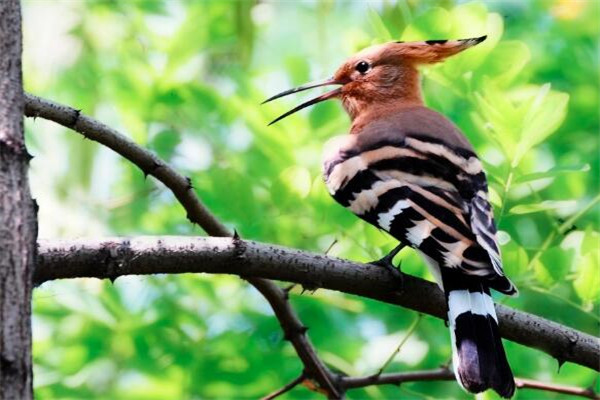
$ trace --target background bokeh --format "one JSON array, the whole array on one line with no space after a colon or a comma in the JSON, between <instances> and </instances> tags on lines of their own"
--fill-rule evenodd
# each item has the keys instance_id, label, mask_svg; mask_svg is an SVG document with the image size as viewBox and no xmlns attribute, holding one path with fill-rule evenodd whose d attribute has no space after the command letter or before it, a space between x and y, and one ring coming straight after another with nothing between
<instances>
[{"instance_id":1,"label":"background bokeh","mask_svg":"<svg viewBox=\"0 0 600 400\"><path fill-rule=\"evenodd\" d=\"M328 101L267 128L267 122L313 93L294 96L265 106L259 105L267 96L305 81L327 77L347 56L368 45L389 40L465 38L488 34L487 41L445 63L423 70L426 104L448 116L462 128L484 160L500 232L505 270L521 290L521 297L496 300L596 335L599 329L600 271L598 261L600 201L598 38L600 34L600 2L569 0L473 2L453 1L259 1L66 1L24 0L24 77L27 91L73 106L120 130L191 177L197 193L222 220L248 238L363 261L379 258L396 244L387 236L363 223L328 197L320 176L321 145L330 137L348 131L348 120L338 103ZM255 398L275 390L301 373L302 366L265 301L245 282L230 276L183 275L119 278L115 283L85 280L46 283L34 292L34 349L36 398L170 399ZM204 234L190 223L169 191L108 150L50 122L27 120L27 140L32 155L31 184L40 207L40 237L94 237L112 235ZM388 370L401 371L436 367L450 361L449 335L442 321L401 308L324 290L302 293L298 287L291 299L326 364L350 375L376 372L418 318L418 325ZM506 341L507 355L517 376L599 389L598 376L590 370L570 364L561 366L546 354ZM472 398L451 382L427 382L349 391L348 398ZM431 279L421 261L409 250L402 251L403 271ZM564 398L550 393L519 391L516 398ZM289 392L288 398L316 397L304 387ZM488 392L478 399L496 398Z\"/></svg>"}]
</instances>

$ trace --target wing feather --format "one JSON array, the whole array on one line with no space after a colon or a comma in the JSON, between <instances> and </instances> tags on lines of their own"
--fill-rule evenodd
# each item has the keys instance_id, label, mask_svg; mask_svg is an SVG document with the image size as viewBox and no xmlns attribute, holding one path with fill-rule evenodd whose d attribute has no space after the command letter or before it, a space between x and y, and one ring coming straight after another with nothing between
<instances>
[{"instance_id":1,"label":"wing feather","mask_svg":"<svg viewBox=\"0 0 600 400\"><path fill-rule=\"evenodd\" d=\"M487 198L487 182L479 161L474 153L464 149L457 150L438 141L429 141L425 138L408 136L395 142L385 139L378 147L376 141L371 140L369 148L363 152L354 151L351 156L339 158L337 163L328 165L329 174L325 173L326 182L333 197L360 217L386 231L402 242L418 250L442 267L456 269L467 275L478 276L497 281L498 290L506 292L514 291L512 284L504 277L492 209Z\"/></svg>"}]
</instances>

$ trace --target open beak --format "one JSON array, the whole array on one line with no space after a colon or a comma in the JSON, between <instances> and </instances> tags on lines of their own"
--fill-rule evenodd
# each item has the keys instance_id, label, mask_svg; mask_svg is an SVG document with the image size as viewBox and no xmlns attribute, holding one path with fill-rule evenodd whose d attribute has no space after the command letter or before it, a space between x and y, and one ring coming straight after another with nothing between
<instances>
[{"instance_id":1,"label":"open beak","mask_svg":"<svg viewBox=\"0 0 600 400\"><path fill-rule=\"evenodd\" d=\"M280 93L269 98L262 103L263 104L279 98L306 90L318 87L332 85L342 85L343 83L332 78L324 80L309 83ZM305 102L280 116L268 124L269 126L294 113L302 109L312 105L338 96L341 92L341 87L340 87Z\"/></svg>"}]
</instances>

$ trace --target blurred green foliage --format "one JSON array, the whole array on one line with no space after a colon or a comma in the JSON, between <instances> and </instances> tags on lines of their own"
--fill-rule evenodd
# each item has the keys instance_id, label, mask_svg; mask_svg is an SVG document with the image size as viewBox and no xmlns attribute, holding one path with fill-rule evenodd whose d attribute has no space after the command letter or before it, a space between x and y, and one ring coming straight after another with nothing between
<instances>
[{"instance_id":1,"label":"blurred green foliage","mask_svg":"<svg viewBox=\"0 0 600 400\"><path fill-rule=\"evenodd\" d=\"M338 104L326 102L269 128L267 122L301 100L302 95L261 107L260 102L271 94L307 80L329 76L343 58L372 43L394 40L462 38L487 34L489 40L443 64L423 70L426 103L451 118L469 137L486 165L506 271L520 289L521 297L496 300L596 335L600 324L599 212L598 37L600 33L598 3L582 1L428 2L424 1L338 2L324 0L308 3L231 1L115 1L55 2L25 0L24 9L26 90L77 107L125 133L190 176L199 195L220 218L247 238L367 261L380 257L395 245L393 240L354 217L328 197L320 178L320 152L325 139L348 130L348 120ZM264 300L244 282L234 277L189 275L121 278L114 283L91 281L50 282L35 290L34 313L35 390L37 399L74 398L138 399L197 398L256 398L282 386L300 373L302 366ZM36 157L32 162L31 181L40 206L41 237L161 234L201 235L165 188L107 150L40 119L26 122L29 145ZM323 290L301 295L298 289L291 298L325 362L350 375L376 372L418 316L412 311ZM442 321L424 316L388 370L399 371L436 367L450 360L450 341ZM517 376L586 387L599 382L592 371L573 365L562 366L541 352L506 342L507 354ZM453 382L426 382L351 391L348 398L470 398ZM407 249L401 253L404 272L430 278L419 258ZM519 391L516 398L563 398L549 393ZM300 387L287 394L288 398L316 397Z\"/></svg>"}]
</instances>

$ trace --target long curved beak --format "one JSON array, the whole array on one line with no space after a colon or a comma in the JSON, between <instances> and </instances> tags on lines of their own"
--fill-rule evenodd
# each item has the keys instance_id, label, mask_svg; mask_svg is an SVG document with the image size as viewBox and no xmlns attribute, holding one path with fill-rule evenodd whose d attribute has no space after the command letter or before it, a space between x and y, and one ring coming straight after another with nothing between
<instances>
[{"instance_id":1,"label":"long curved beak","mask_svg":"<svg viewBox=\"0 0 600 400\"><path fill-rule=\"evenodd\" d=\"M343 83L332 78L324 80L313 82L282 92L269 98L260 104L264 104L276 99L306 90L318 87L332 85L342 85ZM283 114L268 124L269 126L294 113L304 108L335 97L341 93L341 88L337 88L314 98L303 103L289 111Z\"/></svg>"}]
</instances>

